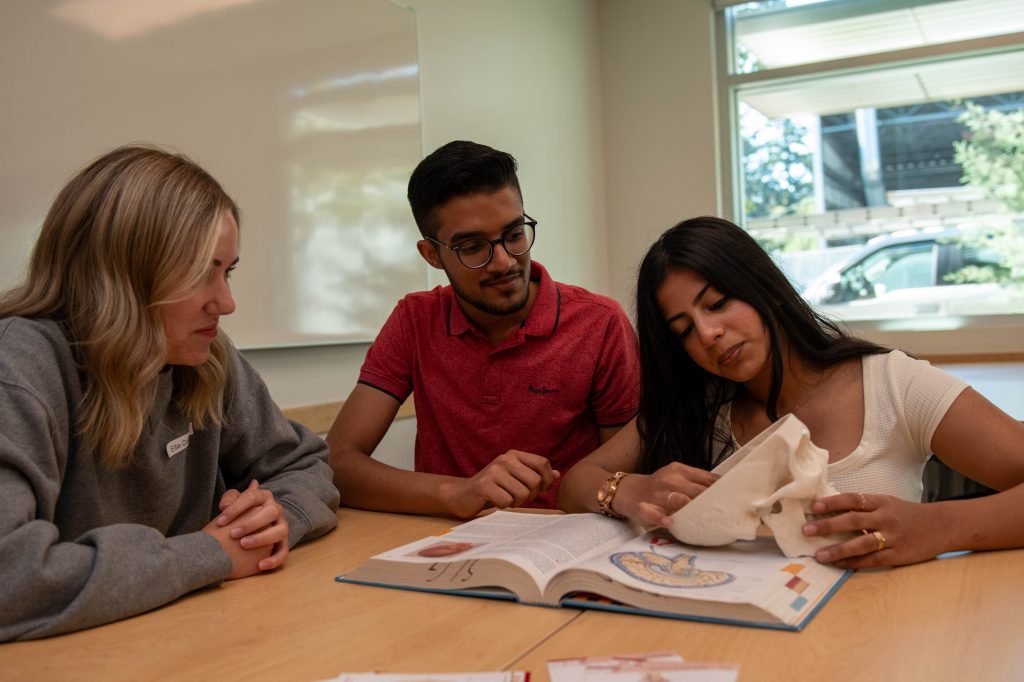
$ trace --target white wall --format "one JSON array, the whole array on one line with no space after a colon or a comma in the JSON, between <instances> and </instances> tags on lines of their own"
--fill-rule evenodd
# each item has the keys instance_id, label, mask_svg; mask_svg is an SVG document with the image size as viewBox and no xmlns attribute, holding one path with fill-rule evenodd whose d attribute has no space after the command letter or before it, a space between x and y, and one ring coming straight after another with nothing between
<instances>
[{"instance_id":1,"label":"white wall","mask_svg":"<svg viewBox=\"0 0 1024 682\"><path fill-rule=\"evenodd\" d=\"M189 154L220 181L241 206L242 266L231 281L239 310L224 321L224 328L241 347L264 347L292 343L366 341L376 334L396 297L426 284L426 269L416 250L391 250L381 258L382 247L415 239L417 232L406 206L402 177L422 156L418 79L402 69L417 60L416 16L386 0L284 0L256 2L120 2L115 12L104 2L0 2L0 87L5 103L0 115L0 290L18 283L49 204L75 168L121 144L144 140Z\"/></svg>"},{"instance_id":2,"label":"white wall","mask_svg":"<svg viewBox=\"0 0 1024 682\"><path fill-rule=\"evenodd\" d=\"M423 139L425 153L453 139L471 139L512 153L518 160L526 210L540 222L534 257L548 267L556 278L609 294L608 240L605 225L605 182L596 3L584 0L408 0L418 20ZM263 376L280 406L289 407L333 401L347 396L355 382L367 345L353 345L247 351L246 355ZM413 420L406 420L377 450L386 462L411 456ZM446 282L435 274L433 284Z\"/></svg>"},{"instance_id":3,"label":"white wall","mask_svg":"<svg viewBox=\"0 0 1024 682\"><path fill-rule=\"evenodd\" d=\"M453 139L471 139L512 153L518 160L526 210L540 222L533 257L550 267L555 277L603 292L608 286L607 241L604 225L604 187L600 89L597 52L597 26L595 4L589 0L409 0L417 15L420 39L421 92L424 147L427 152Z\"/></svg>"},{"instance_id":4,"label":"white wall","mask_svg":"<svg viewBox=\"0 0 1024 682\"><path fill-rule=\"evenodd\" d=\"M602 67L602 105L605 123L607 206L610 241L610 280L614 294L632 314L636 267L650 244L664 231L686 217L718 213L714 72L710 0L602 0L598 1Z\"/></svg>"}]
</instances>

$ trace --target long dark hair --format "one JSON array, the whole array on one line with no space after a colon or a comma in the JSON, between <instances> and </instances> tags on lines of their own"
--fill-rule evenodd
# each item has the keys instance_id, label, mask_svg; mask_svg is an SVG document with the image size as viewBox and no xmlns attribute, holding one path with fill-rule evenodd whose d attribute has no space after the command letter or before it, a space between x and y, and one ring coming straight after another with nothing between
<instances>
[{"instance_id":1,"label":"long dark hair","mask_svg":"<svg viewBox=\"0 0 1024 682\"><path fill-rule=\"evenodd\" d=\"M788 350L812 367L822 369L849 358L889 351L884 347L847 335L836 324L820 315L801 297L771 258L745 230L726 220L713 217L699 217L683 221L664 233L650 248L640 266L637 287L637 321L642 372L638 428L643 446L640 471L649 473L675 460L708 470L730 449L731 437L727 430L716 428L721 408L734 397L738 385L701 369L682 348L677 337L671 333L658 305L657 293L670 273L690 269L723 294L746 302L757 311L770 337L771 382L766 406L769 418L775 422L784 369L781 339L785 339Z\"/></svg>"}]
</instances>

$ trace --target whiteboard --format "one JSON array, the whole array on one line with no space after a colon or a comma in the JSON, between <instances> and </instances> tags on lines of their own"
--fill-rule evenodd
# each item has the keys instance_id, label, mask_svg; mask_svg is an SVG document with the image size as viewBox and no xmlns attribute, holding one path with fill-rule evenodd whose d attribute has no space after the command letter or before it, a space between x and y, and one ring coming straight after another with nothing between
<instances>
[{"instance_id":1,"label":"whiteboard","mask_svg":"<svg viewBox=\"0 0 1024 682\"><path fill-rule=\"evenodd\" d=\"M18 284L45 213L61 185L96 156L125 143L147 141L188 155L218 179L241 208L241 261L232 281L238 310L222 324L238 346L245 348L366 341L373 339L398 298L427 284L427 268L414 247L419 237L405 198L406 183L422 152L415 15L387 0L6 0L0 3L0 150L0 289Z\"/></svg>"}]
</instances>

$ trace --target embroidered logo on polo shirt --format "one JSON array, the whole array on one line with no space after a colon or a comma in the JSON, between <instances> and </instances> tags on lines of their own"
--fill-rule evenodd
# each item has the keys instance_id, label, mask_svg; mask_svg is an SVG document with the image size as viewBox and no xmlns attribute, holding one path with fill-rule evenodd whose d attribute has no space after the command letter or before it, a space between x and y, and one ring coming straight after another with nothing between
<instances>
[{"instance_id":1,"label":"embroidered logo on polo shirt","mask_svg":"<svg viewBox=\"0 0 1024 682\"><path fill-rule=\"evenodd\" d=\"M166 450L168 458L171 458L188 447L189 443L189 438L194 432L190 421L187 433L170 441L166 445Z\"/></svg>"},{"instance_id":2,"label":"embroidered logo on polo shirt","mask_svg":"<svg viewBox=\"0 0 1024 682\"><path fill-rule=\"evenodd\" d=\"M559 389L555 388L539 387L535 387L531 385L528 388L529 392L533 394L545 396L551 394L558 393Z\"/></svg>"}]
</instances>

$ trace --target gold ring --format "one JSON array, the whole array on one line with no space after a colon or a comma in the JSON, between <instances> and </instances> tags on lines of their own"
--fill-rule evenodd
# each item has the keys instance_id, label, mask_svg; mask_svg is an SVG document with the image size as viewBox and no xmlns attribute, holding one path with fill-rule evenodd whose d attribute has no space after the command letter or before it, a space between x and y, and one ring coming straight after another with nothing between
<instances>
[{"instance_id":1,"label":"gold ring","mask_svg":"<svg viewBox=\"0 0 1024 682\"><path fill-rule=\"evenodd\" d=\"M860 503L858 511L864 511L866 506L866 500L864 495L862 492L858 492Z\"/></svg>"},{"instance_id":2,"label":"gold ring","mask_svg":"<svg viewBox=\"0 0 1024 682\"><path fill-rule=\"evenodd\" d=\"M886 540L883 534L879 531L874 531L872 534L875 538L878 544L875 552L883 550L886 544Z\"/></svg>"}]
</instances>

